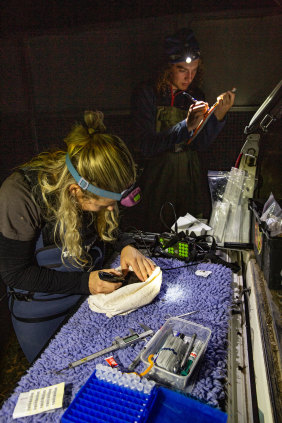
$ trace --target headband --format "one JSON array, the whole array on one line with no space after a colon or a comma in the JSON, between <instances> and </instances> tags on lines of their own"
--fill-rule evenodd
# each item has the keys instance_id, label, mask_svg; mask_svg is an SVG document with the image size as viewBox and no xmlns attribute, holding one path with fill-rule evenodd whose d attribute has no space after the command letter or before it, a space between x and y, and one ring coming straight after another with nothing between
<instances>
[{"instance_id":1,"label":"headband","mask_svg":"<svg viewBox=\"0 0 282 423\"><path fill-rule=\"evenodd\" d=\"M79 174L74 167L71 161L68 152L66 155L66 159L65 159L67 167L69 171L79 186L84 190L90 191L90 192L99 196L105 197L113 200L120 201L122 197L123 193L116 193L98 188L90 183L85 179L79 175Z\"/></svg>"}]
</instances>

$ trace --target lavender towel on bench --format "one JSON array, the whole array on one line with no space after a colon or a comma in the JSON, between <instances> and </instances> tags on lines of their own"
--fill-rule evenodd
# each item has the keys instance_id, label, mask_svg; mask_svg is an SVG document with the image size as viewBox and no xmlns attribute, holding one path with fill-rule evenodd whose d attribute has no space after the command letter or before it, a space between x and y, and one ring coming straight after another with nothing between
<instances>
[{"instance_id":1,"label":"lavender towel on bench","mask_svg":"<svg viewBox=\"0 0 282 423\"><path fill-rule=\"evenodd\" d=\"M109 346L116 336L125 336L130 334L128 328L132 328L139 333L144 332L139 323L147 324L155 332L164 324L166 315L176 316L190 311L199 310L199 312L187 317L186 319L210 328L212 333L204 358L201 362L193 390L192 396L219 408L225 397L225 388L227 372L227 362L229 313L232 301L232 273L230 269L221 265L205 263L188 267L176 268L178 266L183 266L183 262L173 259L159 258L154 260L163 271L163 280L160 293L153 302L125 316L116 316L110 319L103 314L96 313L90 310L87 300L82 304L78 310L60 330L42 354L21 379L13 394L4 404L0 413L0 422L13 422L12 415L19 393L59 383L64 381L66 385L65 396L65 408L69 405L81 386L85 383L95 369L97 363L105 363L104 356L58 374L54 372L65 367L70 363ZM113 353L114 358L124 366L128 366L144 345L143 341ZM65 409L18 419L15 421L24 423L37 422L59 422ZM207 270L213 272L206 278L195 275L195 271L200 269ZM146 366L141 363L137 368L138 372L144 370ZM113 263L113 267L117 267L119 263L119 257ZM172 267L177 269L167 271L164 269Z\"/></svg>"}]
</instances>

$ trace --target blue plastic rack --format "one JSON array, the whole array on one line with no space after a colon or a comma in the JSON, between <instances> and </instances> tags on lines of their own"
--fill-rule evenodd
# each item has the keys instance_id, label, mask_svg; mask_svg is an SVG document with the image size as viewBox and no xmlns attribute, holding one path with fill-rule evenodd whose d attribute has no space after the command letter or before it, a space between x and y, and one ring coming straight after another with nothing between
<instances>
[{"instance_id":1,"label":"blue plastic rack","mask_svg":"<svg viewBox=\"0 0 282 423\"><path fill-rule=\"evenodd\" d=\"M156 397L157 393L156 387L148 394L135 390L109 383L96 377L94 372L85 384L80 390L68 408L63 415L61 421L63 423L72 423L76 422L83 423L109 423L144 423L147 419Z\"/></svg>"}]
</instances>

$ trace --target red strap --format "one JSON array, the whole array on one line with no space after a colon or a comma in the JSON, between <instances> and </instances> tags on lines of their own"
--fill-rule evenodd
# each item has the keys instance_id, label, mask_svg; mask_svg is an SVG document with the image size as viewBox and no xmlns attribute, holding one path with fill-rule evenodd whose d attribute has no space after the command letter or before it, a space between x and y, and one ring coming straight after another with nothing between
<instances>
[{"instance_id":1,"label":"red strap","mask_svg":"<svg viewBox=\"0 0 282 423\"><path fill-rule=\"evenodd\" d=\"M237 159L234 167L238 169L239 169L239 164L240 166L241 159L243 155L243 153L240 153Z\"/></svg>"},{"instance_id":2,"label":"red strap","mask_svg":"<svg viewBox=\"0 0 282 423\"><path fill-rule=\"evenodd\" d=\"M171 106L172 108L174 104L174 100L175 98L172 86L171 84Z\"/></svg>"},{"instance_id":3,"label":"red strap","mask_svg":"<svg viewBox=\"0 0 282 423\"><path fill-rule=\"evenodd\" d=\"M174 101L177 94L178 95L182 93L184 91L180 91L175 94L174 95L173 89L171 84L171 107L175 106L174 105Z\"/></svg>"}]
</instances>

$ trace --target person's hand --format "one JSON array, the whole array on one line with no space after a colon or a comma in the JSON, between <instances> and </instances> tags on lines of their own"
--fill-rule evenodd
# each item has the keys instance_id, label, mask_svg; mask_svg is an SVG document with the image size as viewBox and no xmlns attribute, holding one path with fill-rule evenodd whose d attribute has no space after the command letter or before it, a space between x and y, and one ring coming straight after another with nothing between
<instances>
[{"instance_id":1,"label":"person's hand","mask_svg":"<svg viewBox=\"0 0 282 423\"><path fill-rule=\"evenodd\" d=\"M208 103L201 101L197 101L197 102L191 105L188 111L186 122L188 130L189 131L191 131L197 128L200 123L203 119L205 114L209 108Z\"/></svg>"},{"instance_id":2,"label":"person's hand","mask_svg":"<svg viewBox=\"0 0 282 423\"><path fill-rule=\"evenodd\" d=\"M235 90L234 87L232 91L228 91L224 93L217 97L218 105L215 110L214 114L219 121L223 120L226 114L227 113L234 103L235 97L235 93L233 92Z\"/></svg>"},{"instance_id":3,"label":"person's hand","mask_svg":"<svg viewBox=\"0 0 282 423\"><path fill-rule=\"evenodd\" d=\"M133 270L136 275L141 281L145 281L152 273L156 266L153 261L146 257L134 247L129 245L122 249L121 254L120 260L122 272L125 277L129 270L129 266L131 266Z\"/></svg>"},{"instance_id":4,"label":"person's hand","mask_svg":"<svg viewBox=\"0 0 282 423\"><path fill-rule=\"evenodd\" d=\"M93 295L102 293L107 294L112 292L121 287L122 283L123 282L116 282L116 283L104 281L99 278L99 271L102 271L114 274L118 276L123 276L120 272L115 269L102 269L98 271L93 271L90 273L89 280L89 289L91 294Z\"/></svg>"}]
</instances>

